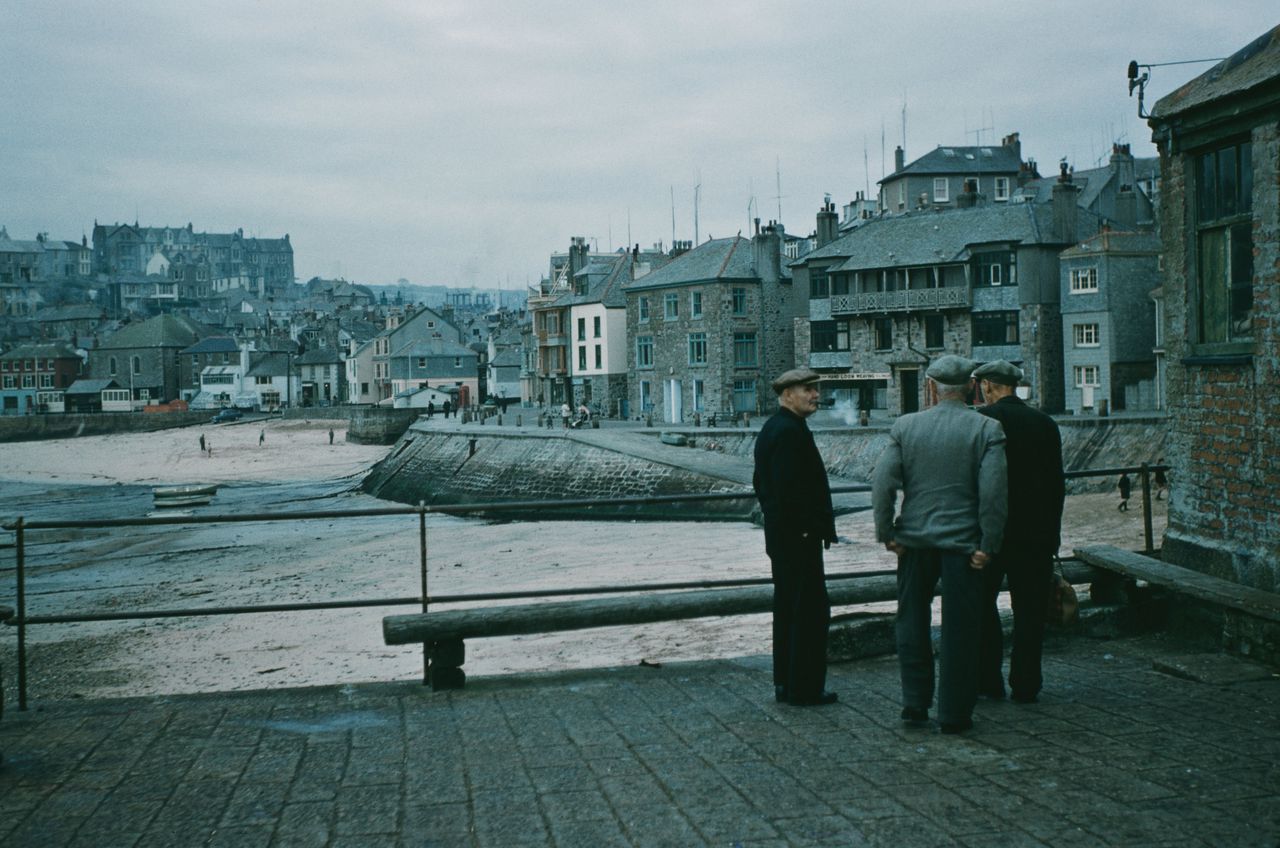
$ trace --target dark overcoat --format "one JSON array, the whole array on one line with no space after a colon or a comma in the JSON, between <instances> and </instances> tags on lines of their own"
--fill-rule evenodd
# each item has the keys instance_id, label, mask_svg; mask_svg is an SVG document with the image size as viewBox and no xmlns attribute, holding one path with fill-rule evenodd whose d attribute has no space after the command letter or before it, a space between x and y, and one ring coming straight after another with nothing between
<instances>
[{"instance_id":1,"label":"dark overcoat","mask_svg":"<svg viewBox=\"0 0 1280 848\"><path fill-rule=\"evenodd\" d=\"M1065 493L1061 438L1058 427L1051 417L1011 394L980 409L981 413L1001 422L1005 433L1008 482L1008 516L1004 538L1004 547L1051 554L1057 552L1060 545L1061 522Z\"/></svg>"}]
</instances>

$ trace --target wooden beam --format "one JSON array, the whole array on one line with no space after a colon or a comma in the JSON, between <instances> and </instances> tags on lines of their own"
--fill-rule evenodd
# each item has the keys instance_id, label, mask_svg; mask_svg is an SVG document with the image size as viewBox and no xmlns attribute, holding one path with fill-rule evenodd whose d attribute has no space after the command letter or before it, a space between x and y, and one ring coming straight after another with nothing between
<instances>
[{"instance_id":1,"label":"wooden beam","mask_svg":"<svg viewBox=\"0 0 1280 848\"><path fill-rule=\"evenodd\" d=\"M767 612L772 609L772 586L755 586L735 589L715 589L501 606L388 616L383 619L384 638L387 645L409 644L481 637L516 635L686 619ZM882 576L829 583L828 591L833 606L889 601L896 600L896 577Z\"/></svg>"},{"instance_id":2,"label":"wooden beam","mask_svg":"<svg viewBox=\"0 0 1280 848\"><path fill-rule=\"evenodd\" d=\"M1111 546L1098 545L1075 549L1075 555L1090 565L1111 571L1205 601L1238 610L1271 621L1280 621L1280 594L1263 591Z\"/></svg>"},{"instance_id":3,"label":"wooden beam","mask_svg":"<svg viewBox=\"0 0 1280 848\"><path fill-rule=\"evenodd\" d=\"M712 589L486 607L387 616L383 619L384 641L389 645L429 643L483 637L518 635L688 619L769 612L772 608L772 587L767 585L729 589ZM896 601L896 576L878 576L828 581L828 594L833 607ZM1069 582L1087 582L1092 572L1085 566L1068 565L1064 570Z\"/></svg>"}]
</instances>

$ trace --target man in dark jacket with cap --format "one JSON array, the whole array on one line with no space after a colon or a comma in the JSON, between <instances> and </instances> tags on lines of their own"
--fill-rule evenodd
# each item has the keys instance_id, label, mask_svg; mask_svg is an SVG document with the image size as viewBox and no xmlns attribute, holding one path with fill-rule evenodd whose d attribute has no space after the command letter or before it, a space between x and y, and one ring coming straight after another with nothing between
<instances>
[{"instance_id":1,"label":"man in dark jacket with cap","mask_svg":"<svg viewBox=\"0 0 1280 848\"><path fill-rule=\"evenodd\" d=\"M763 512L766 550L771 562L774 591L773 614L773 675L776 700L801 707L836 703L837 694L825 691L827 628L831 612L825 584L823 550L836 540L832 503L825 467L805 420L818 408L818 375L805 367L786 371L771 383L779 398L780 409L764 425L755 443L754 487Z\"/></svg>"},{"instance_id":2,"label":"man in dark jacket with cap","mask_svg":"<svg viewBox=\"0 0 1280 848\"><path fill-rule=\"evenodd\" d=\"M1012 699L1024 703L1035 702L1041 687L1041 652L1052 578L1053 556L1058 552L1065 491L1061 439L1057 424L1047 415L1022 401L1014 392L1023 377L1022 370L1004 360L984 364L973 372L987 404L979 412L1001 422L1006 438L1009 512L1001 550L984 571L987 587L980 651L979 693L998 700L1005 697L1002 675L1003 636L996 602L1002 582L1007 576L1014 621L1009 680Z\"/></svg>"},{"instance_id":3,"label":"man in dark jacket with cap","mask_svg":"<svg viewBox=\"0 0 1280 848\"><path fill-rule=\"evenodd\" d=\"M974 412L965 404L975 362L955 355L943 355L925 372L937 391L938 403L929 409L900 417L890 430L889 443L875 466L872 497L877 539L898 556L898 608L895 631L903 694L902 720L910 726L926 726L934 692L935 672L930 630L933 592L941 581L942 608L940 673L938 677L938 719L943 733L961 733L972 727L972 713L977 697L978 644L984 593L982 570L1000 547L1007 514L1004 436L999 423ZM901 510L897 511L898 493L902 494Z\"/></svg>"}]
</instances>

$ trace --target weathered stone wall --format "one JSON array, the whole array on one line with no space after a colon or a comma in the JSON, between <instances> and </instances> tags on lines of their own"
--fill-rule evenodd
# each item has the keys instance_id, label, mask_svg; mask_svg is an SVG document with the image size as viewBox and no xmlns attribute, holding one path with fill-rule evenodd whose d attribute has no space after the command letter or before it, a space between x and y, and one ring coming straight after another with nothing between
<instances>
[{"instance_id":1,"label":"weathered stone wall","mask_svg":"<svg viewBox=\"0 0 1280 848\"><path fill-rule=\"evenodd\" d=\"M479 503L509 501L602 498L740 491L742 484L584 444L556 432L511 434L478 430L461 433L411 429L387 458L365 479L364 490L376 496L403 503ZM694 504L676 504L643 508L601 507L494 514L514 517L546 519L558 517L636 517L691 520L714 518L746 520L755 508L755 499Z\"/></svg>"},{"instance_id":2,"label":"weathered stone wall","mask_svg":"<svg viewBox=\"0 0 1280 848\"><path fill-rule=\"evenodd\" d=\"M145 432L208 423L213 413L206 411L192 412L137 413L50 414L0 417L0 442L21 441L136 432Z\"/></svg>"},{"instance_id":3,"label":"weathered stone wall","mask_svg":"<svg viewBox=\"0 0 1280 848\"><path fill-rule=\"evenodd\" d=\"M341 415L314 415L298 417L325 418L350 418L346 437L348 441L360 444L375 444L379 445L395 443L419 417L422 410L416 409L391 409L376 407L363 407L344 409L340 407L332 409ZM329 409L319 411L329 412ZM297 410L303 412L312 410Z\"/></svg>"},{"instance_id":4,"label":"weathered stone wall","mask_svg":"<svg viewBox=\"0 0 1280 848\"><path fill-rule=\"evenodd\" d=\"M364 490L381 498L406 503L479 503L503 501L576 499L742 491L743 484L670 464L584 444L557 431L512 433L478 427L461 433L411 428L391 454L366 477ZM1068 469L1098 468L1154 462L1162 455L1165 423L1161 415L1141 418L1060 420ZM831 474L848 479L868 481L888 438L888 426L863 428L815 430L815 440ZM756 508L753 499L749 504L738 501L646 507L642 510L613 508L574 511L573 517L637 516L679 519L719 518L746 519ZM699 445L687 450L700 452L713 441L722 455L739 458L749 470L758 430L719 428L679 428ZM1070 491L1095 491L1115 488L1114 478L1073 480ZM546 518L553 514L541 511L520 516Z\"/></svg>"}]
</instances>

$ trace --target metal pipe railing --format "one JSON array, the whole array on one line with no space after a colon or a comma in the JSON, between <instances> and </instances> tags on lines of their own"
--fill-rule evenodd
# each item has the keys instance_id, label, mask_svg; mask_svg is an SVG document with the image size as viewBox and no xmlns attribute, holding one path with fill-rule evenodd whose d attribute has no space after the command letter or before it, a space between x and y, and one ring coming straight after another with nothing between
<instances>
[{"instance_id":1,"label":"metal pipe railing","mask_svg":"<svg viewBox=\"0 0 1280 848\"><path fill-rule=\"evenodd\" d=\"M17 614L5 623L17 627L19 710L26 711L28 697L26 629L29 625L103 622L188 617L419 605L425 614L430 605L620 593L735 587L770 584L770 578L753 578L673 582L642 585L573 587L562 589L460 594L435 596L429 595L426 520L427 513L467 514L481 512L522 512L580 507L631 506L756 499L753 491L717 493L432 505L401 506L338 510L70 520L26 520L21 516L3 528L15 531ZM417 515L421 596L137 611L28 616L26 610L26 530L31 529L98 529L124 527L288 521L395 516ZM1153 552L1149 473L1168 469L1167 465L1142 465L1066 472L1066 478L1109 476L1125 473L1140 474L1143 488L1146 553ZM827 574L829 580L891 575L895 570ZM870 485L856 484L831 488L833 494L870 492ZM424 683L430 658L424 645Z\"/></svg>"}]
</instances>

